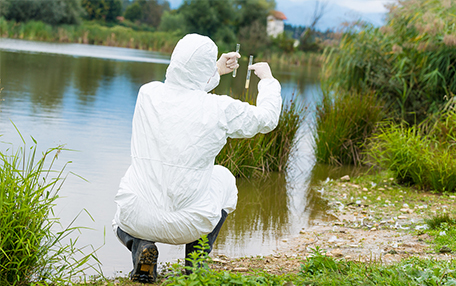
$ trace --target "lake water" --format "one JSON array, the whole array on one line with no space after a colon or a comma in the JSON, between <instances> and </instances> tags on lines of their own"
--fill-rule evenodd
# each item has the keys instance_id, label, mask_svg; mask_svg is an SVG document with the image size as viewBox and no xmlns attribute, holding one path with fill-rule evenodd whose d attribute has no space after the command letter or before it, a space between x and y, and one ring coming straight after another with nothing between
<instances>
[{"instance_id":1,"label":"lake water","mask_svg":"<svg viewBox=\"0 0 456 286\"><path fill-rule=\"evenodd\" d=\"M63 187L55 211L65 226L85 208L94 219L83 213L77 219L75 224L93 229L83 231L79 239L79 246L90 244L100 248L98 255L105 276L123 275L131 270L130 252L117 241L111 230L111 222L116 208L113 200L120 180L130 163L130 147L131 123L138 89L143 84L154 80L163 81L170 56L151 52L109 47L101 47L73 44L54 44L4 39L0 39L0 87L4 87L0 95L0 140L13 143L15 149L22 144L13 122L30 144L32 136L37 141L40 151L61 144L74 151L64 151L59 158L59 165L72 160L67 169L79 176L70 174ZM309 226L314 222L328 219L325 212L326 204L312 186L314 182L325 179L328 173L323 166L315 166L310 144L311 136L306 127L300 130L302 137L287 174L272 174L267 178L259 180L238 180L239 196L237 209L227 220L215 245L214 254L224 254L231 257L266 255L273 253L283 241L299 234L300 230ZM273 75L282 83L282 96L287 99L295 96L307 105L312 105L320 93L317 67L272 66ZM238 72L238 76L225 75L214 93L238 95L244 93L244 86L246 70L244 62ZM184 247L159 244L160 262L173 262L184 257ZM255 78L250 84L249 92L255 95L257 82ZM10 145L2 145L1 150L5 150Z\"/></svg>"}]
</instances>

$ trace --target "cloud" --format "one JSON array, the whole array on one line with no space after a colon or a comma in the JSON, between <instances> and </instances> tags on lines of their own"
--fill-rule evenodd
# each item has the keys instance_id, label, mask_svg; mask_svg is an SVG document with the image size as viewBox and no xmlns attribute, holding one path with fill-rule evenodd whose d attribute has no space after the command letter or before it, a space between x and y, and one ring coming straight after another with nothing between
<instances>
[{"instance_id":1,"label":"cloud","mask_svg":"<svg viewBox=\"0 0 456 286\"><path fill-rule=\"evenodd\" d=\"M382 13L387 12L387 9L384 7L386 3L395 2L391 0L336 0L332 0L329 2L336 2L338 5L343 6L358 12L363 13Z\"/></svg>"}]
</instances>

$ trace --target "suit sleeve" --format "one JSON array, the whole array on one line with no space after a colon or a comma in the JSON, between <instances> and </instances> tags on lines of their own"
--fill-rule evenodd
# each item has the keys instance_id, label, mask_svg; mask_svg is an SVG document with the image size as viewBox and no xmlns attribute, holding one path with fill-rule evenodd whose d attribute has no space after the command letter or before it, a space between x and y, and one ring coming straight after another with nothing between
<instances>
[{"instance_id":1,"label":"suit sleeve","mask_svg":"<svg viewBox=\"0 0 456 286\"><path fill-rule=\"evenodd\" d=\"M227 132L227 136L233 138L250 138L259 133L267 133L273 130L278 124L282 103L280 83L275 79L264 79L259 82L258 89L257 105L251 105L245 102L233 99L225 101L224 112L224 116Z\"/></svg>"}]
</instances>

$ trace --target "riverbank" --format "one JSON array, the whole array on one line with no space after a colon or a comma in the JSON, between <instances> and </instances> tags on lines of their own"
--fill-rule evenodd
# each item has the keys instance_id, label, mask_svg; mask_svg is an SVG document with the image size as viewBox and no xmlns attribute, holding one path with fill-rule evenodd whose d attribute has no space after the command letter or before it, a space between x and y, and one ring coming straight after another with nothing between
<instances>
[{"instance_id":1,"label":"riverbank","mask_svg":"<svg viewBox=\"0 0 456 286\"><path fill-rule=\"evenodd\" d=\"M179 40L183 35L179 32L147 31L137 30L133 27L125 25L115 25L111 27L105 26L93 21L85 21L79 25L66 25L54 26L37 21L29 21L25 23L17 23L13 21L7 21L0 16L0 37L4 38L61 43L74 43L105 46L120 47L160 52L170 54ZM309 65L314 65L319 66L323 61L322 53L316 52L306 52L298 51L293 53L266 52L258 55L257 59L279 64L300 66Z\"/></svg>"},{"instance_id":2,"label":"riverbank","mask_svg":"<svg viewBox=\"0 0 456 286\"><path fill-rule=\"evenodd\" d=\"M309 278L309 264L315 266L315 259L323 257L332 263L339 274L346 263L362 266L364 272L369 267L374 276L385 269L407 272L402 269L404 264L413 261L412 265L426 263L434 268L435 273L450 268L454 270L456 266L454 262L456 245L454 226L443 224L443 228L429 229L426 220L446 213L450 217L454 217L456 210L456 197L452 194L437 194L430 192L424 192L396 184L389 174L384 172L376 175L364 175L357 178L343 177L337 180L327 180L317 187L323 198L327 200L331 208L328 212L334 217L333 221L319 222L307 229L303 229L291 239L281 241L277 250L274 254L267 256L232 258L222 255L213 257L210 266L213 271L223 271L231 274L264 277L269 275L288 281L289 285L308 285L305 281L322 282L317 276ZM108 281L106 285L142 285L128 281L124 276ZM169 273L170 265L163 268L159 284L166 283L165 276ZM401 285L418 285L411 276L409 281ZM454 279L448 272L440 279ZM327 276L323 280L334 279L334 284L338 278ZM348 277L353 277L354 273L344 273ZM347 282L343 285L358 285Z\"/></svg>"}]
</instances>

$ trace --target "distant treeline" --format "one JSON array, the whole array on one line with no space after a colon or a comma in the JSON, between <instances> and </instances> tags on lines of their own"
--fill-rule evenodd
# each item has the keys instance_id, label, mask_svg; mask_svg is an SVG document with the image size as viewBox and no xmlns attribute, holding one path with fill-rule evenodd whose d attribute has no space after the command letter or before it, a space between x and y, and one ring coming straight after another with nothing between
<instances>
[{"instance_id":1,"label":"distant treeline","mask_svg":"<svg viewBox=\"0 0 456 286\"><path fill-rule=\"evenodd\" d=\"M52 26L67 25L81 25L83 21L94 21L99 25L109 27L120 25L136 31L161 32L171 32L175 35L182 35L193 32L209 36L217 43L221 50L230 50L237 43L241 43L241 50L247 54L264 54L280 52L289 54L298 51L321 51L327 42L322 41L334 35L330 32L320 33L308 27L294 27L286 25L284 33L276 38L268 37L266 31L266 20L271 10L274 10L276 5L275 0L226 0L222 1L200 0L185 0L178 9L172 10L167 0L49 0L45 1L35 0L25 0L21 1L9 0L0 0L0 16L9 21L24 23L32 20L43 22Z\"/></svg>"}]
</instances>

